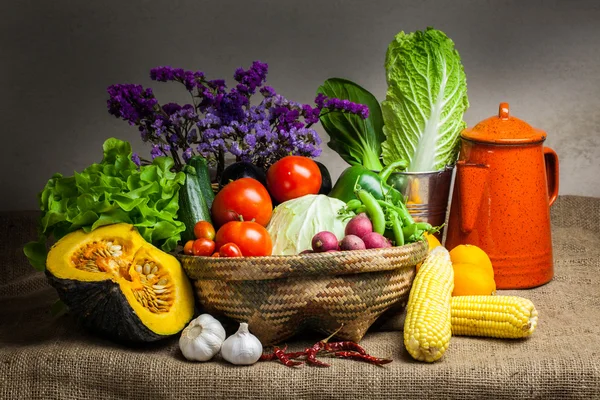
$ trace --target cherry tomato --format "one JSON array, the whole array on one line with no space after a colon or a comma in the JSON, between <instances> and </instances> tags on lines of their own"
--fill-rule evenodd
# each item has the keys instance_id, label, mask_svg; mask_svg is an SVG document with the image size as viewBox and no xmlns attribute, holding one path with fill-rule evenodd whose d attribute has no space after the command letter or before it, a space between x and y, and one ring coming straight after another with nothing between
<instances>
[{"instance_id":1,"label":"cherry tomato","mask_svg":"<svg viewBox=\"0 0 600 400\"><path fill-rule=\"evenodd\" d=\"M190 240L186 242L183 249L184 254L189 255L193 255L193 246L194 240Z\"/></svg>"},{"instance_id":2,"label":"cherry tomato","mask_svg":"<svg viewBox=\"0 0 600 400\"><path fill-rule=\"evenodd\" d=\"M215 258L220 257L220 253L218 252L214 252L216 253L213 253L211 257ZM241 255L241 252L240 253Z\"/></svg>"},{"instance_id":3,"label":"cherry tomato","mask_svg":"<svg viewBox=\"0 0 600 400\"><path fill-rule=\"evenodd\" d=\"M300 156L286 156L273 164L267 171L267 187L273 199L280 203L285 201L303 196L309 194L317 194L320 189L322 181L321 173L317 164L311 158Z\"/></svg>"},{"instance_id":4,"label":"cherry tomato","mask_svg":"<svg viewBox=\"0 0 600 400\"><path fill-rule=\"evenodd\" d=\"M219 249L224 245L231 242L237 245L240 249L243 256L264 256L271 255L272 249L272 242L268 231L261 225L255 222L249 221L230 221L221 227L216 234L216 245Z\"/></svg>"},{"instance_id":5,"label":"cherry tomato","mask_svg":"<svg viewBox=\"0 0 600 400\"><path fill-rule=\"evenodd\" d=\"M198 221L194 226L194 234L197 239L204 238L211 240L214 240L215 234L215 230L211 223L207 221Z\"/></svg>"},{"instance_id":6,"label":"cherry tomato","mask_svg":"<svg viewBox=\"0 0 600 400\"><path fill-rule=\"evenodd\" d=\"M226 185L218 192L214 199L211 210L212 218L214 224L219 227L230 221L239 220L240 215L246 221L254 221L263 226L267 225L271 217L273 208L271 199L267 190L259 181L252 178L241 178Z\"/></svg>"},{"instance_id":7,"label":"cherry tomato","mask_svg":"<svg viewBox=\"0 0 600 400\"><path fill-rule=\"evenodd\" d=\"M215 242L209 239L203 238L199 238L201 239L196 239L193 243L193 252L195 256L211 256L215 249Z\"/></svg>"},{"instance_id":8,"label":"cherry tomato","mask_svg":"<svg viewBox=\"0 0 600 400\"><path fill-rule=\"evenodd\" d=\"M219 251L220 252L215 255L212 256L219 257L242 257L242 253L239 247L234 243L227 243L220 247Z\"/></svg>"}]
</instances>

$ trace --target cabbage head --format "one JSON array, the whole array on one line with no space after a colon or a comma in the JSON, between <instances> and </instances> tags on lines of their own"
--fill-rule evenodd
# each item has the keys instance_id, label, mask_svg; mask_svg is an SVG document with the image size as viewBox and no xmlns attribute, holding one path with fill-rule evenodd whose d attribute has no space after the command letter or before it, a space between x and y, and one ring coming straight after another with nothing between
<instances>
[{"instance_id":1,"label":"cabbage head","mask_svg":"<svg viewBox=\"0 0 600 400\"><path fill-rule=\"evenodd\" d=\"M267 228L273 242L273 255L294 255L311 248L311 242L314 235L322 231L329 231L335 234L338 240L342 240L347 222L338 215L338 211L346 205L343 201L323 195L307 195L287 201L275 207L272 217Z\"/></svg>"}]
</instances>

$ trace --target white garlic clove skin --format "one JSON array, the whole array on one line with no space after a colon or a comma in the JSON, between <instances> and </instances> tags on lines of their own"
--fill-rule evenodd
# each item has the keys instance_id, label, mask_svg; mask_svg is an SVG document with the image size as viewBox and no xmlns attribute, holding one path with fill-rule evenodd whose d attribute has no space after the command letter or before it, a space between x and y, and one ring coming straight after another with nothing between
<instances>
[{"instance_id":1,"label":"white garlic clove skin","mask_svg":"<svg viewBox=\"0 0 600 400\"><path fill-rule=\"evenodd\" d=\"M241 323L237 332L226 339L221 346L221 356L227 361L235 365L251 365L257 362L261 356L263 351L263 347L259 339L248 331L248 323Z\"/></svg>"},{"instance_id":2,"label":"white garlic clove skin","mask_svg":"<svg viewBox=\"0 0 600 400\"><path fill-rule=\"evenodd\" d=\"M226 336L226 333L221 323L209 314L203 314L190 322L188 326L183 330L179 342L179 346L182 353L186 359L193 361L208 361L218 353Z\"/></svg>"}]
</instances>

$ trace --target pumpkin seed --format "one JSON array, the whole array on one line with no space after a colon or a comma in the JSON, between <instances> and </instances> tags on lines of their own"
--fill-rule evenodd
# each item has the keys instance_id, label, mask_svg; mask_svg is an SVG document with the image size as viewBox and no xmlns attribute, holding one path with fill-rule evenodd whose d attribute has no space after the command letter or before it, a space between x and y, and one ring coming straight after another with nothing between
<instances>
[{"instance_id":1,"label":"pumpkin seed","mask_svg":"<svg viewBox=\"0 0 600 400\"><path fill-rule=\"evenodd\" d=\"M151 271L152 274L156 274L158 271L158 267L156 266L154 266Z\"/></svg>"},{"instance_id":2,"label":"pumpkin seed","mask_svg":"<svg viewBox=\"0 0 600 400\"><path fill-rule=\"evenodd\" d=\"M140 265L136 265L135 267L135 271L140 274L142 273L142 271L143 267Z\"/></svg>"},{"instance_id":3,"label":"pumpkin seed","mask_svg":"<svg viewBox=\"0 0 600 400\"><path fill-rule=\"evenodd\" d=\"M159 285L163 286L167 284L168 282L169 281L165 278L160 279L157 283L157 285Z\"/></svg>"},{"instance_id":4,"label":"pumpkin seed","mask_svg":"<svg viewBox=\"0 0 600 400\"><path fill-rule=\"evenodd\" d=\"M151 269L151 268L150 264L146 263L145 263L143 267L143 271L144 275L148 275L150 273Z\"/></svg>"}]
</instances>

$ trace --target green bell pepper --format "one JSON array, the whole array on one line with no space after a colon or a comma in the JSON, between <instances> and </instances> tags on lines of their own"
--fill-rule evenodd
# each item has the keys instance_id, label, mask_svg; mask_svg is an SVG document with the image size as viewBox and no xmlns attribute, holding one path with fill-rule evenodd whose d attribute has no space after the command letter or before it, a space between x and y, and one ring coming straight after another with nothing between
<instances>
[{"instance_id":1,"label":"green bell pepper","mask_svg":"<svg viewBox=\"0 0 600 400\"><path fill-rule=\"evenodd\" d=\"M403 160L399 160L387 166L380 172L374 172L360 165L355 165L344 170L336 182L328 196L337 198L347 203L350 200L356 198L354 191L356 184L373 195L377 200L383 200L386 194L390 195L395 205L400 201L404 201L401 193L387 184L386 182L391 173L398 168L406 168L407 162Z\"/></svg>"}]
</instances>

